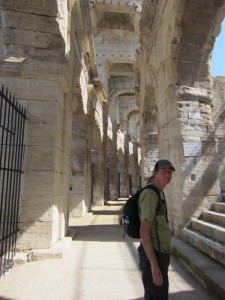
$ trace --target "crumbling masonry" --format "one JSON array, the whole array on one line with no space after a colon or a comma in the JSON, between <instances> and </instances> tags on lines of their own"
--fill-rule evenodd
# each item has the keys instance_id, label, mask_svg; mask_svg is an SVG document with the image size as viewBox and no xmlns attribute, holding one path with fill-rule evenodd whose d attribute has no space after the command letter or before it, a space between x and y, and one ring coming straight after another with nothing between
<instances>
[{"instance_id":1,"label":"crumbling masonry","mask_svg":"<svg viewBox=\"0 0 225 300\"><path fill-rule=\"evenodd\" d=\"M221 224L212 212L212 208L225 212L223 197L225 190L225 122L225 79L221 77L211 78L210 61L215 40L219 33L225 13L225 0L198 1L190 0L112 0L38 0L0 0L0 82L10 90L27 111L25 134L24 174L22 179L20 207L20 229L16 249L25 251L40 248L49 248L64 237L68 229L70 219L85 215L93 205L104 205L108 200L127 196L135 191L140 184L144 185L145 178L149 176L157 159L166 158L172 161L177 170L170 187L166 190L170 220L173 234L195 245L204 251L205 247L216 259L225 264L224 243L225 229L218 231L208 223L220 223L221 229L225 224L223 217ZM217 239L217 249L210 242Z\"/></svg>"}]
</instances>

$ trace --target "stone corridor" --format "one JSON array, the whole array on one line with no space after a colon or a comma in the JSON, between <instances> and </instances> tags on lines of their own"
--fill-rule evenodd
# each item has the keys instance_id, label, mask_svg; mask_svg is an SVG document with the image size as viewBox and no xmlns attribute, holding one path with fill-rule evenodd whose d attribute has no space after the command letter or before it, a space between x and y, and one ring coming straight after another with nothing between
<instances>
[{"instance_id":1,"label":"stone corridor","mask_svg":"<svg viewBox=\"0 0 225 300\"><path fill-rule=\"evenodd\" d=\"M211 77L211 62L212 52L225 15L225 0L53 0L0 0L0 83L8 93L15 96L16 101L26 112L21 178L18 194L14 195L10 172L18 173L17 165L12 167L9 154L2 158L8 143L6 132L14 134L12 128L18 125L10 109L3 109L1 97L1 114L8 122L5 127L0 119L1 150L0 181L1 194L0 205L0 240L1 258L22 253L29 255L37 250L50 251L65 238L69 231L71 223L87 217L95 207L105 208L110 201L125 198L134 193L139 186L143 186L151 174L155 163L159 159L170 159L177 170L170 185L165 191L168 204L168 212L173 236L210 258L224 268L225 262L225 141L224 137L225 97L225 77ZM16 196L19 200L16 222L12 222L14 212L11 203ZM14 233L15 248L8 248L11 244ZM8 232L13 227L15 232Z\"/></svg>"}]
</instances>

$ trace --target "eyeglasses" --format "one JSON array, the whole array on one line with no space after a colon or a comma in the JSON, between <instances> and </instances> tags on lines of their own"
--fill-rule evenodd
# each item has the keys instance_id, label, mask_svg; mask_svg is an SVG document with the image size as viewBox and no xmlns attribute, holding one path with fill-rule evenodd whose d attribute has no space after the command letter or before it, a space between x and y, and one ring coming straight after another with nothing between
<instances>
[{"instance_id":1,"label":"eyeglasses","mask_svg":"<svg viewBox=\"0 0 225 300\"><path fill-rule=\"evenodd\" d=\"M165 175L167 175L172 176L174 172L175 171L169 170L159 170Z\"/></svg>"}]
</instances>

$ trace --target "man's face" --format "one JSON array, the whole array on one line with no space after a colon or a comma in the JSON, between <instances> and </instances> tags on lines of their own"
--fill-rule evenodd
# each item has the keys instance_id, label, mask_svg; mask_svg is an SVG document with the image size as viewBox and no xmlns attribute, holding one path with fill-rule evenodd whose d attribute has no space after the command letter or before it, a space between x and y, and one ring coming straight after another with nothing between
<instances>
[{"instance_id":1,"label":"man's face","mask_svg":"<svg viewBox=\"0 0 225 300\"><path fill-rule=\"evenodd\" d=\"M166 167L162 169L160 169L158 170L157 175L157 180L158 180L162 183L160 184L165 184L165 185L169 184L172 179L173 171L171 168L172 167Z\"/></svg>"}]
</instances>

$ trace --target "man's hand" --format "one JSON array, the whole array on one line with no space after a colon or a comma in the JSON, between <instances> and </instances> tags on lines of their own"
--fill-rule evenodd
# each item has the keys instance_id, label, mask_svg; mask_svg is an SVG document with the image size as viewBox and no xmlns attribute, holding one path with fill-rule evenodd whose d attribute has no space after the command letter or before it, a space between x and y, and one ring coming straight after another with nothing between
<instances>
[{"instance_id":1,"label":"man's hand","mask_svg":"<svg viewBox=\"0 0 225 300\"><path fill-rule=\"evenodd\" d=\"M157 264L156 266L151 268L152 270L153 284L157 286L162 286L163 282L163 277L161 271L158 266Z\"/></svg>"}]
</instances>

